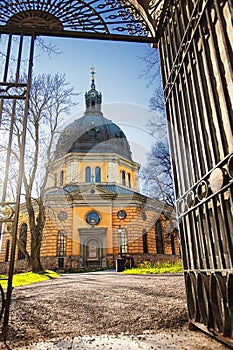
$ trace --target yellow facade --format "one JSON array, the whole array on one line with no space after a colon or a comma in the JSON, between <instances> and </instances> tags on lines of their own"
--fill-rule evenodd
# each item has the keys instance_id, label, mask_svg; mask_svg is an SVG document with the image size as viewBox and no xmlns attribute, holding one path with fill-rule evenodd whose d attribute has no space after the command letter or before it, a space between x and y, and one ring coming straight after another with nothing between
<instances>
[{"instance_id":1,"label":"yellow facade","mask_svg":"<svg viewBox=\"0 0 233 350\"><path fill-rule=\"evenodd\" d=\"M133 257L136 263L145 260L155 260L157 255L171 256L180 254L176 235L172 242L175 230L170 225L170 219L173 215L173 209L157 201L140 194L138 187L138 174L140 165L134 162L132 158L129 145L125 135L119 127L104 117L101 111L101 96L92 84L91 90L85 95L87 108L83 117L71 123L61 135L58 141L54 160L50 165L51 170L47 180L45 205L46 213L46 220L41 247L41 260L44 268L56 269L60 268L68 270L72 269L99 268L113 267L117 258L122 257ZM30 233L28 217L25 205L22 205L19 227L19 236L27 231L26 249L30 255ZM0 257L3 269L7 266L9 258L8 253L10 234L5 230ZM26 268L26 264L17 247L15 266L19 269Z\"/></svg>"}]
</instances>

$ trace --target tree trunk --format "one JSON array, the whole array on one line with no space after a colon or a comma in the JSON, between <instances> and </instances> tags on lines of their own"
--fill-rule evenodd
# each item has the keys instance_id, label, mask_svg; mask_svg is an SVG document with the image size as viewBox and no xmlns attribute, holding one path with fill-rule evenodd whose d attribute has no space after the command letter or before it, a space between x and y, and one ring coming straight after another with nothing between
<instances>
[{"instance_id":1,"label":"tree trunk","mask_svg":"<svg viewBox=\"0 0 233 350\"><path fill-rule=\"evenodd\" d=\"M43 268L41 264L40 258L40 254L42 239L43 230L46 218L42 199L38 198L37 202L33 205L32 198L28 195L26 198L27 209L29 217L29 222L31 241L31 252L30 257L28 260L28 266L31 271L36 272L43 271ZM37 219L35 215L35 214L35 210L37 213ZM34 205L35 205L35 209L34 210Z\"/></svg>"},{"instance_id":2,"label":"tree trunk","mask_svg":"<svg viewBox=\"0 0 233 350\"><path fill-rule=\"evenodd\" d=\"M31 238L32 236L31 249L31 269L34 273L35 272L43 271L43 268L41 264L40 257L40 252L41 248L42 238L43 226L45 225L39 226L41 225L36 225L35 228L35 232L32 233Z\"/></svg>"},{"instance_id":3,"label":"tree trunk","mask_svg":"<svg viewBox=\"0 0 233 350\"><path fill-rule=\"evenodd\" d=\"M40 254L38 251L38 253L31 257L31 269L33 272L37 272L44 271L44 270L41 264L40 258Z\"/></svg>"}]
</instances>

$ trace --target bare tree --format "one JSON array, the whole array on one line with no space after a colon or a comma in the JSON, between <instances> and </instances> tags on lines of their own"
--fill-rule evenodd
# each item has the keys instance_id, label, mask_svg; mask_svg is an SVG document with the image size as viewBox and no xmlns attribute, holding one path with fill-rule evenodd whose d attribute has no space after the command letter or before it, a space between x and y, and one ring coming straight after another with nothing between
<instances>
[{"instance_id":1,"label":"bare tree","mask_svg":"<svg viewBox=\"0 0 233 350\"><path fill-rule=\"evenodd\" d=\"M50 169L50 165L53 157L53 145L58 132L58 125L62 119L69 111L71 106L75 104L72 99L74 94L73 89L66 81L65 75L62 74L48 75L43 74L33 78L30 96L29 107L29 117L27 131L27 137L25 163L23 177L23 185L25 193L25 203L28 216L31 241L30 253L25 247L25 244L18 239L18 247L25 257L29 268L33 271L43 271L40 259L40 253L44 227L46 220L46 214L44 202L45 194L45 187L47 182ZM18 151L22 141L21 137L22 121L23 106L19 103L17 106L17 119L14 126L15 142L15 148L12 156L18 159ZM5 107L5 127L7 124L7 107ZM43 171L40 170L43 166Z\"/></svg>"},{"instance_id":2,"label":"bare tree","mask_svg":"<svg viewBox=\"0 0 233 350\"><path fill-rule=\"evenodd\" d=\"M149 152L147 165L142 169L141 174L141 178L143 182L143 192L149 196L149 197L154 198L174 207L174 198L173 183L170 156L169 150L167 144L163 142L158 142L153 145L150 152Z\"/></svg>"},{"instance_id":3,"label":"bare tree","mask_svg":"<svg viewBox=\"0 0 233 350\"><path fill-rule=\"evenodd\" d=\"M149 106L151 110L151 117L147 124L149 130L156 140L148 154L148 158L147 165L141 169L142 191L150 197L160 200L174 207L174 196L173 185L172 170L167 135L167 126L165 112L163 91L160 70L158 51L156 50L149 50L146 57L143 59L147 62L147 67L143 73L143 75L147 80L149 85L153 83L155 86L154 92L149 102Z\"/></svg>"}]
</instances>

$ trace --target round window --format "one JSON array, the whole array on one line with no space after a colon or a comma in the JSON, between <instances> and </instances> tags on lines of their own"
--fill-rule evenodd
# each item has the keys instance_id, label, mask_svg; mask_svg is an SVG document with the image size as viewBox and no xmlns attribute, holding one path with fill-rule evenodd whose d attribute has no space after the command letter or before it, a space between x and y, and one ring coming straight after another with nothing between
<instances>
[{"instance_id":1,"label":"round window","mask_svg":"<svg viewBox=\"0 0 233 350\"><path fill-rule=\"evenodd\" d=\"M124 220L125 219L127 215L125 211L124 210L120 210L117 214L117 215L120 220Z\"/></svg>"},{"instance_id":2,"label":"round window","mask_svg":"<svg viewBox=\"0 0 233 350\"><path fill-rule=\"evenodd\" d=\"M90 225L96 225L100 222L100 218L101 219L99 214L95 211L94 210L90 212L86 215L86 222Z\"/></svg>"},{"instance_id":3,"label":"round window","mask_svg":"<svg viewBox=\"0 0 233 350\"><path fill-rule=\"evenodd\" d=\"M58 216L59 220L64 221L66 220L68 215L67 214L65 211L60 211L62 212L59 212Z\"/></svg>"}]
</instances>

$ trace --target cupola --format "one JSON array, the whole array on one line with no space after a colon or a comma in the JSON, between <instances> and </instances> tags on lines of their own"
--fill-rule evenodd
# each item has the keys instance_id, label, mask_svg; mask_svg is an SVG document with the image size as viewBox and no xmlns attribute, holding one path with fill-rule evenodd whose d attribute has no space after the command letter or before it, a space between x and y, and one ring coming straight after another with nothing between
<instances>
[{"instance_id":1,"label":"cupola","mask_svg":"<svg viewBox=\"0 0 233 350\"><path fill-rule=\"evenodd\" d=\"M110 120L104 117L101 111L102 96L101 93L96 90L95 85L95 73L94 68L92 68L91 75L91 89L85 93L86 110L83 116L69 124L61 134L58 141L56 149L56 154L55 158L59 158L69 153L107 153L105 154L113 153L117 154L131 161L132 159L129 143L123 131L114 123Z\"/></svg>"},{"instance_id":2,"label":"cupola","mask_svg":"<svg viewBox=\"0 0 233 350\"><path fill-rule=\"evenodd\" d=\"M85 114L95 113L101 113L102 115L101 109L102 97L101 93L98 92L95 87L95 74L94 68L91 68L91 76L92 74L91 81L91 89L87 92L85 94L86 109Z\"/></svg>"}]
</instances>

